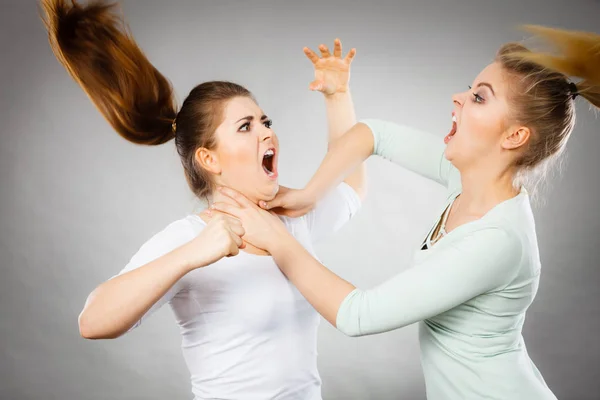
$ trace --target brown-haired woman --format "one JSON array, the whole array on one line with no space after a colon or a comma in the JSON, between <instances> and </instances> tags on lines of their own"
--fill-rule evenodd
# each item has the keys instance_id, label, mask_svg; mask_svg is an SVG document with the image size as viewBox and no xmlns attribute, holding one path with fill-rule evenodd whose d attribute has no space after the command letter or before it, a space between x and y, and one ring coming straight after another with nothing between
<instances>
[{"instance_id":1,"label":"brown-haired woman","mask_svg":"<svg viewBox=\"0 0 600 400\"><path fill-rule=\"evenodd\" d=\"M534 219L526 187L532 174L542 171L563 151L575 124L575 97L583 98L596 107L600 107L600 35L541 27L528 27L557 46L558 54L535 53L518 44L507 44L500 49L495 60L478 75L469 90L453 96L452 130L444 139L411 128L380 120L366 120L357 124L332 145L320 168L305 189L283 193L263 208L283 207L288 214L299 214L313 205L314 201L372 154L379 155L449 188L447 200L414 257L414 266L372 289L363 291L332 273L309 254L283 229L278 219L229 189L223 189L238 205L215 204L215 210L238 217L247 231L246 240L270 252L281 269L322 316L347 335L358 336L385 332L419 322L422 365L429 399L476 399L531 400L556 398L529 357L521 334L526 312L537 292L541 269ZM582 78L577 84L570 77Z\"/></svg>"},{"instance_id":2,"label":"brown-haired woman","mask_svg":"<svg viewBox=\"0 0 600 400\"><path fill-rule=\"evenodd\" d=\"M285 277L268 254L243 241L245 232L238 220L223 217L207 221L193 213L172 223L145 243L120 273L99 286L89 297L79 319L80 334L89 339L116 338L134 327L165 303L169 302L181 329L183 354L191 374L192 390L196 399L321 399L321 384L316 359L316 339L319 315ZM255 202L273 199L279 188L277 181L278 141L268 118L247 89L231 82L208 82L200 84L190 92L180 109L176 108L171 85L144 56L110 5L98 0L85 6L62 0L43 0L42 4L51 44L56 56L118 133L131 142L148 145L158 145L174 139L190 187L196 195L218 201L225 197L213 192L216 185L234 188ZM331 234L351 218L360 206L364 190L364 170L360 166L310 213L300 218L281 217L285 226L312 255L314 242ZM338 137L356 122L348 85L350 63L356 51L341 59L341 43L336 40L333 56L323 44L320 57L307 48L304 53L314 62L316 78L310 88L325 93L331 141Z\"/></svg>"}]
</instances>

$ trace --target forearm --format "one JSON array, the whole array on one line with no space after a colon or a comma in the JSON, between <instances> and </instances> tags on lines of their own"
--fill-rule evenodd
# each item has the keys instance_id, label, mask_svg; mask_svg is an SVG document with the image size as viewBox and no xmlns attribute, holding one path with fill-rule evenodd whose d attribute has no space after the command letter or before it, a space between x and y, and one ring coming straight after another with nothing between
<instances>
[{"instance_id":1,"label":"forearm","mask_svg":"<svg viewBox=\"0 0 600 400\"><path fill-rule=\"evenodd\" d=\"M341 182L355 171L373 152L374 143L372 134L368 126L360 123L356 124L340 137L334 141L330 143L329 150L317 171L306 187L307 191L312 194L317 200L323 196L327 191Z\"/></svg>"},{"instance_id":2,"label":"forearm","mask_svg":"<svg viewBox=\"0 0 600 400\"><path fill-rule=\"evenodd\" d=\"M335 326L338 311L342 302L356 287L336 275L319 262L290 235L285 235L270 252L279 268L296 287L309 303L330 323Z\"/></svg>"},{"instance_id":3,"label":"forearm","mask_svg":"<svg viewBox=\"0 0 600 400\"><path fill-rule=\"evenodd\" d=\"M82 336L91 339L107 339L119 337L126 332L191 269L188 261L189 247L184 245L143 266L113 278L97 287L89 296L79 318L79 328Z\"/></svg>"},{"instance_id":4,"label":"forearm","mask_svg":"<svg viewBox=\"0 0 600 400\"><path fill-rule=\"evenodd\" d=\"M355 110L350 91L348 91L325 96L325 101L327 113L329 139L328 143L331 144L340 138L356 124L356 119ZM352 171L349 175L345 177L344 181L354 189L362 199L366 194L366 168L364 163L362 163Z\"/></svg>"},{"instance_id":5,"label":"forearm","mask_svg":"<svg viewBox=\"0 0 600 400\"><path fill-rule=\"evenodd\" d=\"M516 272L520 270L522 255L522 246L518 236L501 228L487 227L473 232L442 249L437 250L418 265L407 269L369 290L356 290L346 297L340 306L337 314L336 327L347 335L356 336L375 334L401 328L446 312L484 293L501 290L514 279Z\"/></svg>"},{"instance_id":6,"label":"forearm","mask_svg":"<svg viewBox=\"0 0 600 400\"><path fill-rule=\"evenodd\" d=\"M441 137L417 129L409 126L397 124L389 121L376 119L364 119L360 121L370 127L374 140L373 154L381 157L413 172L442 184L448 186L451 173L458 173L450 162L445 158L445 145Z\"/></svg>"},{"instance_id":7,"label":"forearm","mask_svg":"<svg viewBox=\"0 0 600 400\"><path fill-rule=\"evenodd\" d=\"M341 137L351 128L356 124L356 118L355 111L351 95L349 91L337 93L331 95L326 95L324 96L326 108L328 125L328 134L329 136L328 143L332 143Z\"/></svg>"}]
</instances>

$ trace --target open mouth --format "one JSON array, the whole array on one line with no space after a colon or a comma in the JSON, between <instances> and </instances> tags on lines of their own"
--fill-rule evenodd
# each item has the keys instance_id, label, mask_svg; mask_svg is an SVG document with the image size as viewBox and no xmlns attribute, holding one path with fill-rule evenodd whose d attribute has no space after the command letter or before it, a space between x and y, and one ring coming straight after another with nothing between
<instances>
[{"instance_id":1,"label":"open mouth","mask_svg":"<svg viewBox=\"0 0 600 400\"><path fill-rule=\"evenodd\" d=\"M262 166L264 171L268 177L273 178L277 178L277 172L275 158L276 153L274 148L270 148L263 154Z\"/></svg>"},{"instance_id":2,"label":"open mouth","mask_svg":"<svg viewBox=\"0 0 600 400\"><path fill-rule=\"evenodd\" d=\"M451 140L456 133L457 129L457 119L453 112L452 119L452 127L449 133L445 136L444 141L445 144L448 144L450 140Z\"/></svg>"}]
</instances>

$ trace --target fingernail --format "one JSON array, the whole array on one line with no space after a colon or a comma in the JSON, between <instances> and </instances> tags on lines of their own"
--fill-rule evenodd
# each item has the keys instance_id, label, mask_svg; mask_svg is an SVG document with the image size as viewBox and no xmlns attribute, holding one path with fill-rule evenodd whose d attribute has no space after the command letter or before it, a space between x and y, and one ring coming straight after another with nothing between
<instances>
[{"instance_id":1,"label":"fingernail","mask_svg":"<svg viewBox=\"0 0 600 400\"><path fill-rule=\"evenodd\" d=\"M211 204L210 207L210 209L215 209L215 204ZM211 211L209 210L208 210L209 212Z\"/></svg>"}]
</instances>

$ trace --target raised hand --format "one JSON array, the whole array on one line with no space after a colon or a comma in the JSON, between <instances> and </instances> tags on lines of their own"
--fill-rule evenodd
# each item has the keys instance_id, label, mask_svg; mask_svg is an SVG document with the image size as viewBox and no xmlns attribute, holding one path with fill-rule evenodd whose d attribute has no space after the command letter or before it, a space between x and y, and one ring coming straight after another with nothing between
<instances>
[{"instance_id":1,"label":"raised hand","mask_svg":"<svg viewBox=\"0 0 600 400\"><path fill-rule=\"evenodd\" d=\"M342 59L342 47L340 39L335 39L333 56L326 45L322 44L318 47L321 53L321 58L313 51L307 47L304 48L304 52L308 58L312 61L315 69L315 80L309 86L310 90L319 91L327 95L332 95L336 93L340 93L347 92L349 87L350 71L350 66L356 53L356 49L351 49L346 56Z\"/></svg>"}]
</instances>

